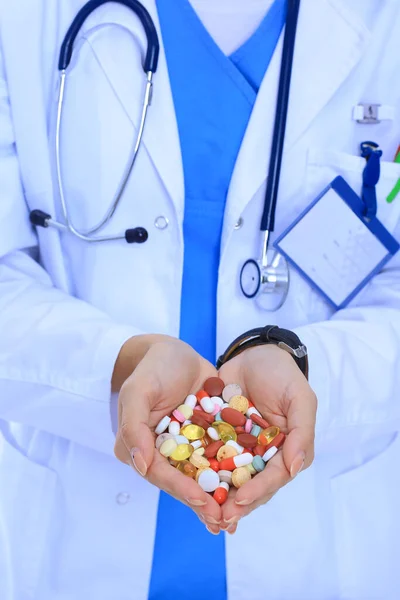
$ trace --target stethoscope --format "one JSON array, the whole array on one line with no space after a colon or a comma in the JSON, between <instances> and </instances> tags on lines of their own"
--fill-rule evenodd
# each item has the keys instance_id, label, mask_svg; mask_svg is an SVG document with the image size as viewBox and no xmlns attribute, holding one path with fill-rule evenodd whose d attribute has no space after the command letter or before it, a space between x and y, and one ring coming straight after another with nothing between
<instances>
[{"instance_id":1,"label":"stethoscope","mask_svg":"<svg viewBox=\"0 0 400 600\"><path fill-rule=\"evenodd\" d=\"M143 136L148 110L152 97L153 76L157 69L159 53L159 40L153 20L144 6L138 0L90 0L78 13L67 32L61 47L58 68L60 76L55 137L55 151L57 182L64 223L59 222L43 211L36 209L30 213L31 223L35 226L55 228L62 231L67 231L82 240L90 242L99 242L125 239L129 243L144 243L148 238L148 231L142 227L129 228L123 233L111 235L97 235L110 221L119 205L136 160ZM86 20L96 9L111 1L121 4L131 9L139 19L145 31L147 40L147 50L143 64L146 80L141 117L137 136L135 141L120 184L109 208L99 223L90 229L82 231L75 227L70 217L64 190L60 156L62 116L68 68L72 57L75 40ZM289 269L286 259L275 250L269 250L270 235L274 230L276 209L285 136L292 68L300 0L288 0L288 4L273 136L265 199L260 229L262 233L262 251L260 260L250 259L245 262L240 273L240 287L246 298L257 298L257 305L266 310L277 310L283 305L288 293L290 281Z\"/></svg>"},{"instance_id":2,"label":"stethoscope","mask_svg":"<svg viewBox=\"0 0 400 600\"><path fill-rule=\"evenodd\" d=\"M124 239L129 243L144 243L148 238L148 231L142 227L128 228L124 233L105 235L97 235L111 220L120 202L134 166L142 140L148 109L151 103L152 95L153 76L157 69L159 54L159 38L153 20L144 6L136 0L90 0L77 14L66 34L61 47L58 65L60 75L55 136L55 156L58 191L64 219L64 223L59 222L46 213L40 210L33 210L30 214L31 223L35 226L52 227L62 231L67 231L82 240L89 242L97 242L112 241ZM146 83L143 100L140 122L137 136L133 144L122 178L115 195L107 211L99 223L85 231L78 230L72 222L70 217L64 189L61 165L61 127L68 68L71 61L75 41L78 34L88 17L97 9L110 1L123 5L131 9L139 19L144 29L147 40L147 50L142 67L146 76Z\"/></svg>"}]
</instances>

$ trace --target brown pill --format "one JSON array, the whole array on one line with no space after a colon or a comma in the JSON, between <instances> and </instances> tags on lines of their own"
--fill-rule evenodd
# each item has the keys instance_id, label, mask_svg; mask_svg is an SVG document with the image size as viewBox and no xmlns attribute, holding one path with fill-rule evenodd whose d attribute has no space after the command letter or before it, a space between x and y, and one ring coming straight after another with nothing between
<instances>
[{"instance_id":1,"label":"brown pill","mask_svg":"<svg viewBox=\"0 0 400 600\"><path fill-rule=\"evenodd\" d=\"M197 410L193 412L196 413L197 413L203 418L210 424L211 424L215 421L215 417L212 415L201 410Z\"/></svg>"},{"instance_id":2,"label":"brown pill","mask_svg":"<svg viewBox=\"0 0 400 600\"><path fill-rule=\"evenodd\" d=\"M258 425L264 429L270 427L270 424L264 419L256 414L252 414L250 418L256 425Z\"/></svg>"},{"instance_id":3,"label":"brown pill","mask_svg":"<svg viewBox=\"0 0 400 600\"><path fill-rule=\"evenodd\" d=\"M215 458L219 449L223 446L224 446L224 442L221 440L217 441L215 441L208 445L205 450L204 456L207 458Z\"/></svg>"},{"instance_id":4,"label":"brown pill","mask_svg":"<svg viewBox=\"0 0 400 600\"><path fill-rule=\"evenodd\" d=\"M205 381L203 388L209 395L210 396L221 396L223 390L225 386L224 382L218 377L212 377L208 379Z\"/></svg>"},{"instance_id":5,"label":"brown pill","mask_svg":"<svg viewBox=\"0 0 400 600\"><path fill-rule=\"evenodd\" d=\"M254 455L262 456L266 453L265 446L258 444L253 450Z\"/></svg>"},{"instance_id":6,"label":"brown pill","mask_svg":"<svg viewBox=\"0 0 400 600\"><path fill-rule=\"evenodd\" d=\"M244 427L240 426L236 426L238 427L235 427L235 430L237 434L241 434L246 432L245 431Z\"/></svg>"},{"instance_id":7,"label":"brown pill","mask_svg":"<svg viewBox=\"0 0 400 600\"><path fill-rule=\"evenodd\" d=\"M280 448L280 447L283 443L286 437L284 433L279 433L267 446L263 446L265 452L272 447Z\"/></svg>"},{"instance_id":8,"label":"brown pill","mask_svg":"<svg viewBox=\"0 0 400 600\"><path fill-rule=\"evenodd\" d=\"M191 419L191 421L192 423L201 427L207 430L210 425L202 416L197 414L200 411L194 411L194 413Z\"/></svg>"},{"instance_id":9,"label":"brown pill","mask_svg":"<svg viewBox=\"0 0 400 600\"><path fill-rule=\"evenodd\" d=\"M246 433L241 433L243 434L239 434L237 439L237 443L245 448L253 448L258 445L258 441L256 437L250 434Z\"/></svg>"},{"instance_id":10,"label":"brown pill","mask_svg":"<svg viewBox=\"0 0 400 600\"><path fill-rule=\"evenodd\" d=\"M224 421L235 427L244 425L246 421L246 416L235 409L229 408L224 408L221 412L221 416Z\"/></svg>"}]
</instances>

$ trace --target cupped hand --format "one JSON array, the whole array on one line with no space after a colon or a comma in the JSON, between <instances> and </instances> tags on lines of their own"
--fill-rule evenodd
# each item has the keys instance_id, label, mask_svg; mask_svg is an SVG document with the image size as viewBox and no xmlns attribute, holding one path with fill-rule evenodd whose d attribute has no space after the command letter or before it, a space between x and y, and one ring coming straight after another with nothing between
<instances>
[{"instance_id":1,"label":"cupped hand","mask_svg":"<svg viewBox=\"0 0 400 600\"><path fill-rule=\"evenodd\" d=\"M272 425L278 426L287 436L281 450L267 463L266 468L237 490L231 488L227 502L223 506L222 528L232 527L242 518L261 505L269 501L277 491L293 479L303 468L307 468L312 463L314 455L314 438L317 402L315 395L301 371L289 353L273 345L265 345L248 349L222 366L218 374L225 383L238 383L241 387L244 395L250 399L265 419Z\"/></svg>"},{"instance_id":2,"label":"cupped hand","mask_svg":"<svg viewBox=\"0 0 400 600\"><path fill-rule=\"evenodd\" d=\"M192 508L213 533L218 533L222 516L220 507L212 496L203 491L194 480L184 475L171 465L155 448L154 429L163 417L170 414L190 393L196 393L202 386L206 379L217 375L216 369L189 346L182 341L164 336L160 336L148 344L133 369L126 358L121 358L121 362L133 371L125 380L120 389L118 405L118 431L115 446L115 453L118 459L134 466L137 471L150 482ZM136 345L133 355L137 354ZM129 356L129 348L125 353Z\"/></svg>"}]
</instances>

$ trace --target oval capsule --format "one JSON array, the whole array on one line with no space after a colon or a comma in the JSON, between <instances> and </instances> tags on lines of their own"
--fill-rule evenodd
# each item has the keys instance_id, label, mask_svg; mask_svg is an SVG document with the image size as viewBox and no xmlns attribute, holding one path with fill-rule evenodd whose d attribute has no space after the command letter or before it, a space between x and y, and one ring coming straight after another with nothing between
<instances>
[{"instance_id":1,"label":"oval capsule","mask_svg":"<svg viewBox=\"0 0 400 600\"><path fill-rule=\"evenodd\" d=\"M220 439L226 443L227 441L231 440L236 441L237 439L237 435L233 427L229 424L225 422L222 422L218 421L213 423L213 428L214 426L217 430L219 434Z\"/></svg>"},{"instance_id":2,"label":"oval capsule","mask_svg":"<svg viewBox=\"0 0 400 600\"><path fill-rule=\"evenodd\" d=\"M262 430L258 437L258 443L264 446L266 446L270 444L277 435L279 435L280 431L279 427L273 426L271 426L267 428Z\"/></svg>"}]
</instances>

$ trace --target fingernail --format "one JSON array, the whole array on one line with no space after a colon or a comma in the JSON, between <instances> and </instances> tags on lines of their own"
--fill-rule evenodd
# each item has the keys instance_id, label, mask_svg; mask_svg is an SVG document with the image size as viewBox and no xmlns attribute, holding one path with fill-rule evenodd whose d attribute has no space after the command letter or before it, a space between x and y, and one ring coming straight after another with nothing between
<instances>
[{"instance_id":1,"label":"fingernail","mask_svg":"<svg viewBox=\"0 0 400 600\"><path fill-rule=\"evenodd\" d=\"M253 501L248 499L244 499L239 501L235 500L235 502L236 504L242 506L250 505L252 502Z\"/></svg>"},{"instance_id":2,"label":"fingernail","mask_svg":"<svg viewBox=\"0 0 400 600\"><path fill-rule=\"evenodd\" d=\"M214 531L211 527L211 526L206 525L206 529L213 535L219 535L220 531L219 528L214 528L218 530L216 531Z\"/></svg>"},{"instance_id":3,"label":"fingernail","mask_svg":"<svg viewBox=\"0 0 400 600\"><path fill-rule=\"evenodd\" d=\"M224 522L229 525L236 524L240 519L240 517L236 516L234 516L229 519L224 519Z\"/></svg>"},{"instance_id":4,"label":"fingernail","mask_svg":"<svg viewBox=\"0 0 400 600\"><path fill-rule=\"evenodd\" d=\"M296 477L297 474L301 471L304 466L305 458L305 454L304 452L300 452L293 461L290 468L290 474L292 478Z\"/></svg>"},{"instance_id":5,"label":"fingernail","mask_svg":"<svg viewBox=\"0 0 400 600\"><path fill-rule=\"evenodd\" d=\"M147 466L143 457L139 449L137 448L133 448L130 453L132 459L133 465L139 474L143 477L146 475L147 471Z\"/></svg>"},{"instance_id":6,"label":"fingernail","mask_svg":"<svg viewBox=\"0 0 400 600\"><path fill-rule=\"evenodd\" d=\"M207 505L206 504L206 501L201 500L197 499L190 498L186 498L187 503L191 505L192 506L198 506L198 507Z\"/></svg>"},{"instance_id":7,"label":"fingernail","mask_svg":"<svg viewBox=\"0 0 400 600\"><path fill-rule=\"evenodd\" d=\"M237 524L233 524L235 525L232 525L226 530L228 534L232 535L236 532L237 528Z\"/></svg>"},{"instance_id":8,"label":"fingernail","mask_svg":"<svg viewBox=\"0 0 400 600\"><path fill-rule=\"evenodd\" d=\"M208 515L203 515L206 521L207 522L213 525L220 525L221 521L218 521L214 518Z\"/></svg>"}]
</instances>

